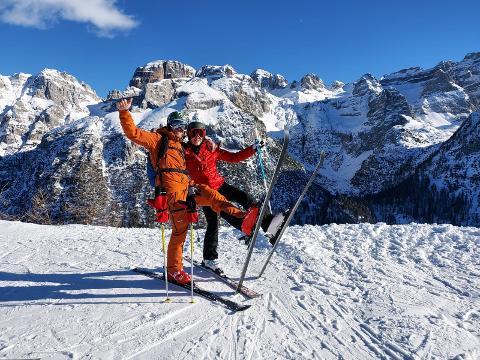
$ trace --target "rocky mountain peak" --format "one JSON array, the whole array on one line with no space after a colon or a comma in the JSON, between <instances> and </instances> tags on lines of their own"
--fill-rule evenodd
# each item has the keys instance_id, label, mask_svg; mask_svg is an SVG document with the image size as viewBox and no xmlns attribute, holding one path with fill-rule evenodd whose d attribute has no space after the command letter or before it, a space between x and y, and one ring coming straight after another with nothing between
<instances>
[{"instance_id":1,"label":"rocky mountain peak","mask_svg":"<svg viewBox=\"0 0 480 360\"><path fill-rule=\"evenodd\" d=\"M143 89L146 84L153 83L164 79L187 78L191 78L195 76L195 68L177 61L165 60L158 60L147 64L136 69L132 78L129 83L129 86L131 86Z\"/></svg>"},{"instance_id":2,"label":"rocky mountain peak","mask_svg":"<svg viewBox=\"0 0 480 360\"><path fill-rule=\"evenodd\" d=\"M346 84L340 81L335 81L331 84L330 88L334 91L336 91L342 89L345 85Z\"/></svg>"},{"instance_id":3,"label":"rocky mountain peak","mask_svg":"<svg viewBox=\"0 0 480 360\"><path fill-rule=\"evenodd\" d=\"M0 154L10 153L20 150L29 150L40 142L42 136L49 131L68 122L81 118L89 114L88 106L101 101L91 87L65 72L49 69L45 69L36 75L19 74L9 78L4 78L1 84L4 101L0 100Z\"/></svg>"},{"instance_id":4,"label":"rocky mountain peak","mask_svg":"<svg viewBox=\"0 0 480 360\"><path fill-rule=\"evenodd\" d=\"M270 90L279 89L285 89L288 85L288 81L281 75L277 74L273 74L267 71L261 69L257 69L249 75L254 81L256 83L262 88Z\"/></svg>"},{"instance_id":5,"label":"rocky mountain peak","mask_svg":"<svg viewBox=\"0 0 480 360\"><path fill-rule=\"evenodd\" d=\"M354 83L353 91L352 92L354 96L363 96L369 93L373 93L377 95L380 94L383 89L379 81L371 74L367 73L362 76L359 80Z\"/></svg>"},{"instance_id":6,"label":"rocky mountain peak","mask_svg":"<svg viewBox=\"0 0 480 360\"><path fill-rule=\"evenodd\" d=\"M195 76L198 77L230 77L236 74L237 74L236 70L230 65L227 64L222 66L212 65L205 65L200 68L196 73Z\"/></svg>"},{"instance_id":7,"label":"rocky mountain peak","mask_svg":"<svg viewBox=\"0 0 480 360\"><path fill-rule=\"evenodd\" d=\"M315 74L306 74L301 80L301 86L303 89L310 90L315 90L320 91L325 89L325 87L323 81Z\"/></svg>"},{"instance_id":8,"label":"rocky mountain peak","mask_svg":"<svg viewBox=\"0 0 480 360\"><path fill-rule=\"evenodd\" d=\"M78 80L73 76L67 73L52 69L44 69L38 74L29 78L29 92L34 96L48 100L51 100L57 104L67 107L72 104L80 108L84 102L100 101L100 99L92 88L85 83Z\"/></svg>"},{"instance_id":9,"label":"rocky mountain peak","mask_svg":"<svg viewBox=\"0 0 480 360\"><path fill-rule=\"evenodd\" d=\"M463 60L466 61L471 61L480 60L480 52L473 52L466 55Z\"/></svg>"}]
</instances>

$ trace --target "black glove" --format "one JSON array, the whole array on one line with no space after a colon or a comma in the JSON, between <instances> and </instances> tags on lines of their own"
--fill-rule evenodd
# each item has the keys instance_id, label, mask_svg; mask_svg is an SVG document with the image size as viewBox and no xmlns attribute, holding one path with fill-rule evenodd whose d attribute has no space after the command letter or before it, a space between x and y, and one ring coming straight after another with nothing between
<instances>
[{"instance_id":1,"label":"black glove","mask_svg":"<svg viewBox=\"0 0 480 360\"><path fill-rule=\"evenodd\" d=\"M200 190L194 185L189 185L188 189L188 193L187 196L191 196L192 195L194 196L200 193Z\"/></svg>"},{"instance_id":2,"label":"black glove","mask_svg":"<svg viewBox=\"0 0 480 360\"><path fill-rule=\"evenodd\" d=\"M197 210L195 196L200 193L200 191L196 186L192 185L188 186L188 191L187 196L185 201L177 201L182 205L186 206L189 211L190 212L194 212Z\"/></svg>"},{"instance_id":3,"label":"black glove","mask_svg":"<svg viewBox=\"0 0 480 360\"><path fill-rule=\"evenodd\" d=\"M179 203L183 205L191 212L195 212L196 210L196 204L195 195L188 195L185 201L178 201Z\"/></svg>"},{"instance_id":4,"label":"black glove","mask_svg":"<svg viewBox=\"0 0 480 360\"><path fill-rule=\"evenodd\" d=\"M262 140L258 141L256 141L252 146L253 149L257 152L262 149L265 145L265 142Z\"/></svg>"}]
</instances>

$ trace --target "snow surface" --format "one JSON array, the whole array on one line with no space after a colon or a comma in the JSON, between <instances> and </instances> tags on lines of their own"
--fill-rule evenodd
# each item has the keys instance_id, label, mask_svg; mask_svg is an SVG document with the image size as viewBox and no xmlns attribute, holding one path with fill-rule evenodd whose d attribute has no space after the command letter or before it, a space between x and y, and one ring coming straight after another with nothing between
<instances>
[{"instance_id":1,"label":"snow surface","mask_svg":"<svg viewBox=\"0 0 480 360\"><path fill-rule=\"evenodd\" d=\"M0 358L85 359L340 359L478 359L480 355L480 253L480 229L447 225L401 225L369 224L290 227L263 279L253 281L270 247L262 237L255 252L246 285L264 294L262 298L247 301L253 306L244 312L232 314L226 309L199 298L191 305L189 295L182 289L170 287L173 303L164 303L165 294L163 282L133 273L130 268L137 265L158 269L162 263L159 229L126 229L75 225L63 226L44 226L15 222L0 221ZM221 259L230 274L238 275L247 249L236 240L240 232L227 227L220 230ZM195 276L200 285L240 302L244 299L205 273L197 271ZM200 258L200 246L197 242L195 257Z\"/></svg>"}]
</instances>

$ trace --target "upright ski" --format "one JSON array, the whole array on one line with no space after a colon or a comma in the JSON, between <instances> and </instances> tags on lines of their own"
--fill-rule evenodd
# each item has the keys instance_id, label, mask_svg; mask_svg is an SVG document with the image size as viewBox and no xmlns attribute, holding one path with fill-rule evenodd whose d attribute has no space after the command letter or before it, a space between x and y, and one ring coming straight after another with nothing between
<instances>
[{"instance_id":1,"label":"upright ski","mask_svg":"<svg viewBox=\"0 0 480 360\"><path fill-rule=\"evenodd\" d=\"M316 176L318 171L323 164L325 155L323 151L320 155L320 158L316 166L303 190L294 205L289 214L278 233L279 234L260 272L257 278L262 276L269 262L279 243L282 236L289 224L294 214L302 200L304 196L310 187L314 180Z\"/></svg>"},{"instance_id":2,"label":"upright ski","mask_svg":"<svg viewBox=\"0 0 480 360\"><path fill-rule=\"evenodd\" d=\"M230 310L235 312L244 310L248 309L252 305L244 304L240 304L217 295L216 294L203 289L194 284L193 288L193 292L202 297L213 302L224 305L226 307ZM165 281L165 277L163 273L158 273L154 271L146 269L140 268L132 268L133 271L146 276L156 279L160 280ZM171 284L178 286L190 291L192 289L190 284L182 285L172 282Z\"/></svg>"},{"instance_id":3,"label":"upright ski","mask_svg":"<svg viewBox=\"0 0 480 360\"><path fill-rule=\"evenodd\" d=\"M264 216L269 203L273 188L279 176L282 164L286 156L288 147L289 137L289 132L288 128L284 128L284 140L281 152L276 165L272 178L268 187L268 190L263 201L262 205L255 227L254 232L252 233L247 255L242 271L241 275L239 279L237 288L236 293L240 292L244 281L250 260L256 241L257 236L261 225L262 220Z\"/></svg>"},{"instance_id":4,"label":"upright ski","mask_svg":"<svg viewBox=\"0 0 480 360\"><path fill-rule=\"evenodd\" d=\"M200 262L196 260L192 260L194 265L206 270L213 274L217 277L223 282L231 288L235 290L238 288L238 282L228 276L224 273L219 273L205 266ZM241 294L250 299L256 298L262 296L262 294L256 292L242 285L239 290ZM187 255L184 259L188 262L192 261Z\"/></svg>"}]
</instances>

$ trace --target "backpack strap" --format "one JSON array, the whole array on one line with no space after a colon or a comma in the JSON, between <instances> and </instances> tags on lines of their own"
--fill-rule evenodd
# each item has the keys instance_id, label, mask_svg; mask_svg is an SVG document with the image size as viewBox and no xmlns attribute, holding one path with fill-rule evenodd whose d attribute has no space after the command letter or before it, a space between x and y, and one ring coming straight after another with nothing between
<instances>
[{"instance_id":1,"label":"backpack strap","mask_svg":"<svg viewBox=\"0 0 480 360\"><path fill-rule=\"evenodd\" d=\"M183 150L183 144L181 149L177 148L178 147L169 146L168 143L169 140L167 136L162 136L161 143L158 150L157 159L157 165L155 171L160 180L160 184L162 182L161 175L161 173L170 172L176 172L184 174L188 176L189 175L188 171L183 169L169 168L159 168L158 165L158 161L164 157L165 156L168 149L179 151L182 156L185 160L184 148Z\"/></svg>"}]
</instances>

